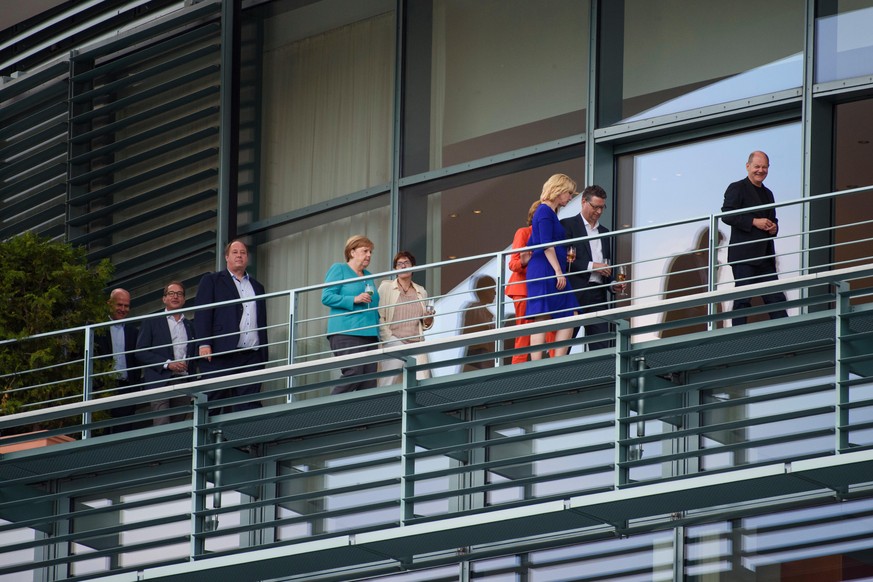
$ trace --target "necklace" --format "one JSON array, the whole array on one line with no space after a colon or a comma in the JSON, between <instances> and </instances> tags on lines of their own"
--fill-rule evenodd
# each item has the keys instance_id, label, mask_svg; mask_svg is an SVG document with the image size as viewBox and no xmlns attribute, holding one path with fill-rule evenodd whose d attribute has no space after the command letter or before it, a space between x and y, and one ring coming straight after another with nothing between
<instances>
[{"instance_id":1,"label":"necklace","mask_svg":"<svg viewBox=\"0 0 873 582\"><path fill-rule=\"evenodd\" d=\"M398 278L397 283L398 281L398 286L400 287L404 294L409 293L409 292L412 288L412 282L408 287L404 287L401 281Z\"/></svg>"}]
</instances>

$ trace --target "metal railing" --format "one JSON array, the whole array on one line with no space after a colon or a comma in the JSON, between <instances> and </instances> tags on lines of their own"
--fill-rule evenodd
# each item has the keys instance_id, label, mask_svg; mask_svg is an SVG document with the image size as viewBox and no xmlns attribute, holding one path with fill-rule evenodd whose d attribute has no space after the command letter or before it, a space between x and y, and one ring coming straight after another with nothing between
<instances>
[{"instance_id":1,"label":"metal railing","mask_svg":"<svg viewBox=\"0 0 873 582\"><path fill-rule=\"evenodd\" d=\"M493 330L468 333L429 331L426 341L335 358L324 351L288 359L289 343L274 339L283 332L297 342L290 326L324 326L324 310L307 320L300 299L287 322L270 324L271 358L265 369L84 401L64 402L0 418L0 430L7 434L39 424L69 423L40 433L42 437L94 435L119 421L97 415L122 404L144 404L176 394L193 398L189 420L22 452L0 453L4 498L0 503L0 538L19 537L3 546L0 575L33 569L33 562L96 575L178 567L250 549L293 547L288 553L306 556L293 562L317 569L331 548L373 547L370 555L393 556L376 538L404 539L439 560L459 559L453 534L461 521L476 515L476 524L511 520L514 537L546 545L533 515L552 516L568 528L579 515L579 532L557 535L555 544L606 532L650 531L722 516L710 497L714 489L736 504L777 496L785 504L869 496L866 476L873 461L873 398L869 398L873 338L873 264L860 256L861 266L833 260L810 264L804 274L740 288L717 284L715 289L666 299L646 292L584 316L509 327L498 317ZM463 372L463 365L484 358L464 352L467 346L491 341L495 363L523 350L507 347L518 335L599 321L612 322L615 349L579 351L591 337L567 340L574 349L568 357ZM788 293L789 319L730 328L731 312L706 308L775 289ZM338 382L338 368L388 359L402 360L401 383L350 394L320 397ZM208 393L254 382L263 384L263 392L235 400L257 399L274 405L259 410L210 416L210 410L227 403L208 399ZM296 301L287 293L265 295L274 313ZM503 539L485 528L469 534L471 546ZM457 323L462 312L446 302L439 314ZM661 338L661 331L702 325L702 330ZM469 290L435 295L462 305ZM25 444L36 435L11 434L3 444ZM834 236L807 249L806 253L835 248ZM695 315L668 321L664 314L680 310ZM499 270L508 252L493 255L493 267ZM748 315L765 314L771 306L750 307ZM644 287L645 276L634 276L631 289ZM283 563L282 576L303 567ZM416 379L424 368L435 372L431 379ZM670 504L645 502L667 495ZM429 354L430 362L418 363L417 354ZM757 489L766 476L766 493Z\"/></svg>"},{"instance_id":2,"label":"metal railing","mask_svg":"<svg viewBox=\"0 0 873 582\"><path fill-rule=\"evenodd\" d=\"M611 246L617 259L612 268L627 267L629 296L608 295L607 303L584 306L586 313L606 312L617 307L656 305L631 316L630 325L635 331L634 342L729 325L729 301L696 302L692 307L677 307L668 300L731 287L732 283L719 259L728 246L718 229L721 217L735 212L679 220L666 224L623 229L594 237ZM413 267L414 277L436 282L447 268L486 263L448 292L432 293L437 312L433 326L424 333L424 342L410 347L411 353L429 356L428 370L436 376L501 365L512 355L532 351L512 349L513 340L531 331L517 325L512 300L504 296L509 255L518 250L506 251ZM340 382L337 372L343 360L333 358L326 341L327 308L321 305L320 296L327 283L263 295L271 319L266 331L269 338L267 367L326 359L333 363L309 374L301 374L264 386L265 393L247 400L281 403L290 398L307 398L323 395ZM110 364L113 355L95 355L94 336L106 332L113 322L106 322L43 334L21 340L0 342L0 348L30 351L42 341L61 338L72 347L69 360L0 374L4 399L14 399L26 393L42 394L46 397L29 397L21 412L65 404L102 400L116 392L112 379L119 374ZM781 277L872 263L873 237L867 235L873 220L859 220L852 223L782 232L775 238ZM701 244L678 255L695 257L690 266L675 270L658 267L678 257L674 254L647 256L634 243L642 233L668 237L679 231L705 235L705 250ZM797 208L803 216L813 216L812 208L829 212L835 200L860 200L871 193L868 187L810 198L776 203L758 208ZM491 334L471 333L490 317L492 329L519 327L496 341ZM581 334L571 342L571 353L583 352L587 343L601 338L586 338ZM126 354L132 374L141 373L145 365L136 362L136 351ZM109 429L122 421L101 415L94 428ZM242 303L238 300L179 310L190 315L202 309ZM395 277L400 271L390 271L361 278L375 282ZM151 317L165 317L164 313L130 318L124 322L134 326ZM490 278L477 299L474 281ZM471 323L464 317L473 309L485 315ZM460 342L434 344L434 340L461 336ZM155 387L141 382L127 388L139 391ZM385 350L374 359L404 357ZM753 307L749 313L759 315L776 308ZM794 303L790 313L798 314L809 307ZM789 299L800 299L800 291L789 290ZM147 412L139 420L144 422L157 417ZM30 383L27 378L39 376L48 380ZM671 287L671 277L686 281ZM110 411L109 401L95 410ZM209 406L221 406L222 402L212 401Z\"/></svg>"}]
</instances>

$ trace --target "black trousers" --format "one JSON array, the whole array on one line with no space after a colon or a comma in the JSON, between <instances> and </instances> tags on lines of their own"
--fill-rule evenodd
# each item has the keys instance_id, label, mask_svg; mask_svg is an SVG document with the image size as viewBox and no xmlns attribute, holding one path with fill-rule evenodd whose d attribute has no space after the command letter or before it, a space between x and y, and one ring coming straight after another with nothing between
<instances>
[{"instance_id":1,"label":"black trousers","mask_svg":"<svg viewBox=\"0 0 873 582\"><path fill-rule=\"evenodd\" d=\"M605 287L598 287L596 288L584 288L576 293L577 301L579 302L581 309L580 313L589 313L603 310L608 308L607 301L607 292ZM587 337L610 332L610 323L599 321L584 326L586 338ZM588 351L614 347L614 340L607 340L588 343ZM573 334L575 338L579 328L575 328Z\"/></svg>"},{"instance_id":2,"label":"black trousers","mask_svg":"<svg viewBox=\"0 0 873 582\"><path fill-rule=\"evenodd\" d=\"M732 263L731 265L736 287L744 286L759 283L778 280L774 260L770 259L758 264L740 263ZM768 305L786 301L786 296L781 291L760 296L763 302ZM736 299L733 304L733 310L751 307L752 297ZM770 319L775 319L787 317L787 313L784 309L769 312ZM743 316L732 318L733 326L743 325L747 323L747 318Z\"/></svg>"},{"instance_id":3,"label":"black trousers","mask_svg":"<svg viewBox=\"0 0 873 582\"><path fill-rule=\"evenodd\" d=\"M211 361L202 358L199 363L199 369L204 379L228 375L238 372L258 370L264 367L263 347L255 350L247 350L213 355ZM225 399L235 396L239 396L260 393L261 383L255 383L209 392L208 401ZM212 409L212 413L217 414L242 411L258 408L262 405L259 401L250 401L220 408Z\"/></svg>"},{"instance_id":4,"label":"black trousers","mask_svg":"<svg viewBox=\"0 0 873 582\"><path fill-rule=\"evenodd\" d=\"M375 336L360 336L344 334L335 334L328 337L329 344L335 356L339 356L372 350L377 347L379 338ZM364 381L353 381L349 383L336 386L331 393L336 394L376 387L376 379L371 379ZM342 368L342 379L352 378L364 374L376 373L377 369L377 363L373 363L364 365Z\"/></svg>"}]
</instances>

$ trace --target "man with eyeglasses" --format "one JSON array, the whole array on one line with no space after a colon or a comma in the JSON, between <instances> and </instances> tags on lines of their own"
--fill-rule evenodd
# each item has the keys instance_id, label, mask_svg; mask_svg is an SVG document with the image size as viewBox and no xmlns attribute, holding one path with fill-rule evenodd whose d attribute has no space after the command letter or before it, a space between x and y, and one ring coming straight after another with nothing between
<instances>
[{"instance_id":1,"label":"man with eyeglasses","mask_svg":"<svg viewBox=\"0 0 873 582\"><path fill-rule=\"evenodd\" d=\"M608 238L588 239L567 244L577 247L576 259L569 264L568 277L583 313L606 309L608 298L607 292L612 282L612 249ZM610 232L607 228L598 222L606 206L607 194L603 188L597 185L590 185L581 192L582 201L580 214L560 220L568 239L575 239ZM597 321L584 326L586 337L609 332L608 322ZM614 342L608 340L588 343L588 350L594 350L612 346Z\"/></svg>"},{"instance_id":2,"label":"man with eyeglasses","mask_svg":"<svg viewBox=\"0 0 873 582\"><path fill-rule=\"evenodd\" d=\"M137 360L145 366L144 371L145 388L156 388L188 380L192 375L195 359L194 328L192 322L176 311L185 306L185 287L180 281L171 281L164 289L162 299L165 309L162 315L143 321L137 341ZM170 399L151 401L152 412L166 411L171 407L188 406L191 400L189 396L177 396ZM185 414L171 416L163 415L153 419L153 425L162 425L184 419Z\"/></svg>"}]
</instances>

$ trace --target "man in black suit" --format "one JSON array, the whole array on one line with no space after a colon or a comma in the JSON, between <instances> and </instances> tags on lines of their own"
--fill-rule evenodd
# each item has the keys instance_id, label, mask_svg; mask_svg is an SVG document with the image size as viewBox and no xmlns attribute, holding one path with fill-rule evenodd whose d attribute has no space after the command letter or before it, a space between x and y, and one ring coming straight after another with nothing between
<instances>
[{"instance_id":1,"label":"man in black suit","mask_svg":"<svg viewBox=\"0 0 873 582\"><path fill-rule=\"evenodd\" d=\"M116 323L95 337L95 352L98 357L107 358L112 357L115 375L116 395L140 390L141 371L135 367L134 352L136 348L137 330L134 325L124 323L124 319L128 317L131 306L131 295L126 289L116 288L111 291L107 304L109 308L109 318ZM136 405L125 405L109 411L111 418L131 416L135 413ZM135 428L132 424L118 424L109 429L112 434Z\"/></svg>"},{"instance_id":2,"label":"man in black suit","mask_svg":"<svg viewBox=\"0 0 873 582\"><path fill-rule=\"evenodd\" d=\"M777 280L774 239L778 232L778 221L774 208L725 216L721 219L731 227L728 255L736 287ZM773 193L762 184L769 172L769 158L763 151L755 151L750 154L746 165L747 177L729 185L724 195L723 212L773 203ZM762 300L766 305L783 302L787 299L782 291L763 295ZM733 310L751 307L751 297L734 300ZM788 317L785 309L770 312L770 319ZM746 324L746 316L732 318L733 326Z\"/></svg>"},{"instance_id":3,"label":"man in black suit","mask_svg":"<svg viewBox=\"0 0 873 582\"><path fill-rule=\"evenodd\" d=\"M248 258L248 249L242 241L234 240L225 247L226 269L205 275L200 281L196 297L197 306L243 298L251 298L245 302L196 311L194 321L195 333L198 341L201 371L203 379L262 368L266 360L267 345L265 300L254 298L265 293L264 286L247 274ZM209 400L259 393L260 383L209 392ZM217 413L235 412L260 407L260 401L252 401L213 411Z\"/></svg>"},{"instance_id":4,"label":"man in black suit","mask_svg":"<svg viewBox=\"0 0 873 582\"><path fill-rule=\"evenodd\" d=\"M612 250L609 238L581 240L568 245L577 247L576 259L569 265L568 278L583 313L592 312L608 308L608 300L607 291L612 280L612 271L609 265L612 263ZM582 201L580 214L561 220L568 239L591 236L610 231L599 223L599 219L606 206L606 191L598 185L590 185L581 192ZM609 332L609 324L606 322L601 321L585 325L585 337ZM608 340L588 343L588 350L595 350L612 346L615 342Z\"/></svg>"},{"instance_id":5,"label":"man in black suit","mask_svg":"<svg viewBox=\"0 0 873 582\"><path fill-rule=\"evenodd\" d=\"M193 323L181 313L168 314L143 321L138 337L136 358L144 366L144 379L146 388L155 388L189 380L193 372L195 351ZM164 289L162 300L165 307L164 313L181 309L185 303L185 287L180 281L172 281ZM190 405L190 396L180 396L169 399L150 402L152 411L166 411L170 406L177 407ZM153 419L154 425L161 425L185 419L185 414L171 417L165 415Z\"/></svg>"}]
</instances>

